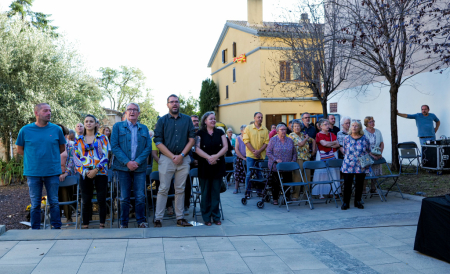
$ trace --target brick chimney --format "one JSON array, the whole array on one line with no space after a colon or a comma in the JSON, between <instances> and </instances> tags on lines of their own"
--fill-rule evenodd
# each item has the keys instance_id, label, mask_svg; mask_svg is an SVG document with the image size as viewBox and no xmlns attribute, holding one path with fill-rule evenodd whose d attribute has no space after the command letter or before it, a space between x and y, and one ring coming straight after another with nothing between
<instances>
[{"instance_id":1,"label":"brick chimney","mask_svg":"<svg viewBox=\"0 0 450 274\"><path fill-rule=\"evenodd\" d=\"M263 26L263 0L247 0L247 6L248 14L247 25L250 26Z\"/></svg>"}]
</instances>

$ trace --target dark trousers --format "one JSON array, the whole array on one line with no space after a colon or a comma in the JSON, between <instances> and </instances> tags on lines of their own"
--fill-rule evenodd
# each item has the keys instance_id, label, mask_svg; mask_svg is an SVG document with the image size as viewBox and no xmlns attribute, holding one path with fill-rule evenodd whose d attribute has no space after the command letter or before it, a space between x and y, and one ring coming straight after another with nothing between
<instances>
[{"instance_id":1,"label":"dark trousers","mask_svg":"<svg viewBox=\"0 0 450 274\"><path fill-rule=\"evenodd\" d=\"M190 207L191 190L191 185L190 178L189 174L186 179L185 190L185 202L184 206L188 208Z\"/></svg>"},{"instance_id":2,"label":"dark trousers","mask_svg":"<svg viewBox=\"0 0 450 274\"><path fill-rule=\"evenodd\" d=\"M273 200L278 200L280 195L281 187L280 181L278 175L279 174L275 171L273 171L272 174L271 180L272 192L272 196ZM283 172L285 173L280 173L283 179L283 182L292 182L292 172ZM290 193L290 191L289 190L286 194L286 198L289 199ZM287 188L286 186L285 189Z\"/></svg>"},{"instance_id":3,"label":"dark trousers","mask_svg":"<svg viewBox=\"0 0 450 274\"><path fill-rule=\"evenodd\" d=\"M222 178L212 179L199 178L199 180L201 191L201 200L200 204L202 216L205 222L211 222L211 217L215 221L220 221L221 214L219 209L221 184Z\"/></svg>"},{"instance_id":4,"label":"dark trousers","mask_svg":"<svg viewBox=\"0 0 450 274\"><path fill-rule=\"evenodd\" d=\"M100 223L104 224L105 222L107 210L106 200L107 194L108 177L105 175L98 175L92 179L91 179L86 176L85 179L80 178L80 185L82 201L82 213L83 225L88 225L91 218L92 210L92 201L94 185L96 190L97 199L99 206Z\"/></svg>"},{"instance_id":5,"label":"dark trousers","mask_svg":"<svg viewBox=\"0 0 450 274\"><path fill-rule=\"evenodd\" d=\"M366 173L344 173L344 203L349 204L350 202L352 192L352 188L354 177L355 179L355 203L361 201L364 179L365 179Z\"/></svg>"}]
</instances>

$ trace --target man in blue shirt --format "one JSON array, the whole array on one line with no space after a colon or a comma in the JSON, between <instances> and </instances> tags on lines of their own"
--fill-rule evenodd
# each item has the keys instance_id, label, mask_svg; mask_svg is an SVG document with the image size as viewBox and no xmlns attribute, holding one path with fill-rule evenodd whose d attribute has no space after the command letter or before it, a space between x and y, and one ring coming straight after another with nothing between
<instances>
[{"instance_id":1,"label":"man in blue shirt","mask_svg":"<svg viewBox=\"0 0 450 274\"><path fill-rule=\"evenodd\" d=\"M436 140L435 133L437 132L440 125L440 122L436 115L432 113L429 113L429 105L421 105L421 113L413 114L402 114L397 111L397 115L404 118L411 119L416 119L416 125L418 129L418 136L420 139L420 144L425 145L428 140ZM436 124L436 127L434 127L433 120Z\"/></svg>"},{"instance_id":2,"label":"man in blue shirt","mask_svg":"<svg viewBox=\"0 0 450 274\"><path fill-rule=\"evenodd\" d=\"M21 128L16 142L18 154L24 155L24 176L26 176L31 200L31 208L30 213L32 229L40 229L41 211L41 201L43 185L45 185L47 193L47 201L50 205L51 224L54 229L61 229L61 221L58 197L59 181L59 177L62 173L60 154L64 152L66 140L60 127L49 122L51 118L51 109L49 105L45 103L35 105L34 112L37 121Z\"/></svg>"}]
</instances>

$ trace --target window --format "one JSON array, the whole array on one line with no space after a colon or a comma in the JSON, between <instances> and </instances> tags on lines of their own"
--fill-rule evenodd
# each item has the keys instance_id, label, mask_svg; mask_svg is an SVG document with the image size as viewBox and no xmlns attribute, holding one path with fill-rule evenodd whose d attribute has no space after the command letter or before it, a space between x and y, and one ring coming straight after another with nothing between
<instances>
[{"instance_id":1,"label":"window","mask_svg":"<svg viewBox=\"0 0 450 274\"><path fill-rule=\"evenodd\" d=\"M236 82L236 71L234 67L233 70L233 82Z\"/></svg>"},{"instance_id":2,"label":"window","mask_svg":"<svg viewBox=\"0 0 450 274\"><path fill-rule=\"evenodd\" d=\"M228 84L226 87L226 95L225 99L228 99L229 97L229 93Z\"/></svg>"},{"instance_id":3,"label":"window","mask_svg":"<svg viewBox=\"0 0 450 274\"><path fill-rule=\"evenodd\" d=\"M304 81L304 76L303 71L304 73L304 68L302 66L300 62L295 62L293 65L293 72L294 80L299 81Z\"/></svg>"},{"instance_id":4,"label":"window","mask_svg":"<svg viewBox=\"0 0 450 274\"><path fill-rule=\"evenodd\" d=\"M227 63L227 49L223 50L222 51L222 63Z\"/></svg>"},{"instance_id":5,"label":"window","mask_svg":"<svg viewBox=\"0 0 450 274\"><path fill-rule=\"evenodd\" d=\"M236 44L236 42L233 42L233 56L234 58L237 57Z\"/></svg>"},{"instance_id":6,"label":"window","mask_svg":"<svg viewBox=\"0 0 450 274\"><path fill-rule=\"evenodd\" d=\"M291 80L290 73L290 62L286 61L280 61L280 81L282 82L289 81Z\"/></svg>"}]
</instances>

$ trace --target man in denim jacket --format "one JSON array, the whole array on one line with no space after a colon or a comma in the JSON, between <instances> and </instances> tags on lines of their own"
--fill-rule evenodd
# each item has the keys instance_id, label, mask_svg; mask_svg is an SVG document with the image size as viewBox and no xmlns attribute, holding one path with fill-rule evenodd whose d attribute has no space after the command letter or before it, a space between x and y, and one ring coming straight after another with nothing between
<instances>
[{"instance_id":1,"label":"man in denim jacket","mask_svg":"<svg viewBox=\"0 0 450 274\"><path fill-rule=\"evenodd\" d=\"M129 103L126 109L127 119L121 122L117 122L113 127L111 138L111 150L115 157L113 165L113 169L117 171L119 181L121 196L121 208L120 217L121 223L120 228L128 228L131 188L133 187L135 199L135 210L137 222L140 228L144 228L148 227L145 217L145 198L147 159L152 149L152 141L149 135L149 131L147 127L137 121L140 114L140 108L138 104L134 103Z\"/></svg>"}]
</instances>

